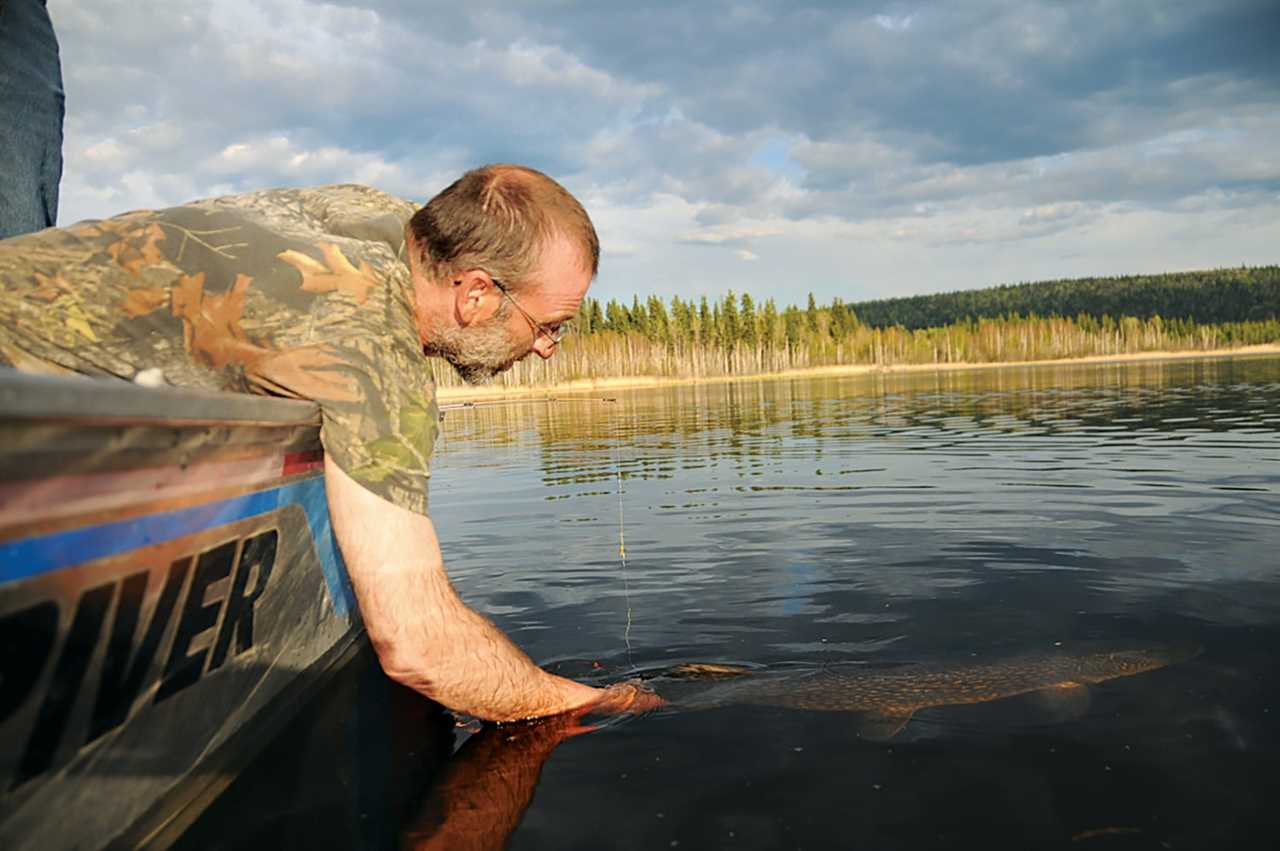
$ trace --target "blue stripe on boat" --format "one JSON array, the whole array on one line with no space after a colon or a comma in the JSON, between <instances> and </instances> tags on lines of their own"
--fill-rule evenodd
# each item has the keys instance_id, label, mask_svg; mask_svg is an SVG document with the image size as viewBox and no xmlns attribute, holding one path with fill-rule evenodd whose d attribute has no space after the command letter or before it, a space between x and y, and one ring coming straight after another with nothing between
<instances>
[{"instance_id":1,"label":"blue stripe on boat","mask_svg":"<svg viewBox=\"0 0 1280 851\"><path fill-rule=\"evenodd\" d=\"M5 583L71 567L182 537L258 515L270 513L295 503L303 508L336 614L345 618L354 607L354 597L342 558L331 530L323 477L316 476L284 486L174 511L147 515L116 522L67 530L0 544L0 583Z\"/></svg>"}]
</instances>

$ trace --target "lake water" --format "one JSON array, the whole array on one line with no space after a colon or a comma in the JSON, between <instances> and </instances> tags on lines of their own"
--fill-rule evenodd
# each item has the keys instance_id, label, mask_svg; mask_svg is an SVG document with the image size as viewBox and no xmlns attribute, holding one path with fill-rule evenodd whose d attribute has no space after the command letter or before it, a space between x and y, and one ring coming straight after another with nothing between
<instances>
[{"instance_id":1,"label":"lake water","mask_svg":"<svg viewBox=\"0 0 1280 851\"><path fill-rule=\"evenodd\" d=\"M570 738L554 725L494 729L459 728L435 706L387 683L364 651L182 839L183 847L351 847L684 848L970 847L1171 848L1270 847L1280 825L1274 794L1280 742L1280 358L1083 366L715 384L615 392L615 400L558 401L450 410L433 472L431 506L453 579L466 600L493 619L538 662L571 676L612 680L685 662L738 663L815 676L917 670L962 672L1010 659L1178 644L1201 652L1177 664L1072 690L918 708L899 730L869 736L865 715L733 702L733 684L698 685L730 696L704 711L662 711ZM686 683L653 682L677 695Z\"/></svg>"}]
</instances>

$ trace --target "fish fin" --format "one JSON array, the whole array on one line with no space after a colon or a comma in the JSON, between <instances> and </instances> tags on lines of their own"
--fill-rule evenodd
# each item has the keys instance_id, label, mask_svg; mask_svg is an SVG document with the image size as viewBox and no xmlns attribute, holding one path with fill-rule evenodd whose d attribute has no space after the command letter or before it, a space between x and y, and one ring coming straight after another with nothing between
<instances>
[{"instance_id":1,"label":"fish fin","mask_svg":"<svg viewBox=\"0 0 1280 851\"><path fill-rule=\"evenodd\" d=\"M871 741L885 741L892 738L901 732L910 720L913 714L913 710L908 710L875 712L861 715L857 722L857 729L859 737Z\"/></svg>"},{"instance_id":2,"label":"fish fin","mask_svg":"<svg viewBox=\"0 0 1280 851\"><path fill-rule=\"evenodd\" d=\"M1069 720L1081 717L1087 712L1091 702L1089 689L1085 685L1074 682L1064 682L1040 690L1035 694L1041 704L1055 721Z\"/></svg>"}]
</instances>

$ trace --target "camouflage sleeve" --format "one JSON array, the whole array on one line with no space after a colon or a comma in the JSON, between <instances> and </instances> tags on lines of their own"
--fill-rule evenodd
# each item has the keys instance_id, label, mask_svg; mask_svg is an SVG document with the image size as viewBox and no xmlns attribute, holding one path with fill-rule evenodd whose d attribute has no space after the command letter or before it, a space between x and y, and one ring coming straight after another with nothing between
<instances>
[{"instance_id":1,"label":"camouflage sleeve","mask_svg":"<svg viewBox=\"0 0 1280 851\"><path fill-rule=\"evenodd\" d=\"M440 425L433 381L421 353L405 352L384 336L384 346L368 347L369 336L357 341L341 341L291 349L256 361L245 370L245 378L259 391L312 399L322 410L321 440L326 453L342 470L373 493L415 513L426 514L429 459Z\"/></svg>"},{"instance_id":2,"label":"camouflage sleeve","mask_svg":"<svg viewBox=\"0 0 1280 851\"><path fill-rule=\"evenodd\" d=\"M408 270L396 256L402 252L404 223L412 207L398 208L392 199L354 187L332 187L300 192L301 204L314 221L321 221L327 238L301 251L283 251L278 257L301 273L302 290L319 292L333 288L330 269L351 267L346 276L366 283L328 295L322 309L311 308L307 334L310 345L283 347L279 354L256 360L246 368L246 378L260 390L298 395L317 401L323 411L321 438L326 452L348 475L375 494L413 512L426 514L430 456L438 430L439 418L433 382L414 323Z\"/></svg>"},{"instance_id":3,"label":"camouflage sleeve","mask_svg":"<svg viewBox=\"0 0 1280 851\"><path fill-rule=\"evenodd\" d=\"M439 415L432 382L423 383L419 376L384 368L363 383L368 387L358 404L320 399L322 418L321 440L326 452L350 477L375 494L399 506L419 514L427 514L428 481L430 474L429 459L438 431Z\"/></svg>"},{"instance_id":4,"label":"camouflage sleeve","mask_svg":"<svg viewBox=\"0 0 1280 851\"><path fill-rule=\"evenodd\" d=\"M273 334L277 351L245 363L245 379L256 391L310 398L322 408L321 439L326 452L348 475L375 494L415 513L426 513L430 455L440 426L434 383L414 322L407 267L386 250L387 240L365 241L349 236L279 253L278 258L299 273L302 292L324 293L306 312L305 331L297 326ZM342 230L353 231L360 220L352 215ZM383 228L392 233L403 231L402 221ZM328 270L347 269L341 281ZM325 225L334 230L332 218Z\"/></svg>"}]
</instances>

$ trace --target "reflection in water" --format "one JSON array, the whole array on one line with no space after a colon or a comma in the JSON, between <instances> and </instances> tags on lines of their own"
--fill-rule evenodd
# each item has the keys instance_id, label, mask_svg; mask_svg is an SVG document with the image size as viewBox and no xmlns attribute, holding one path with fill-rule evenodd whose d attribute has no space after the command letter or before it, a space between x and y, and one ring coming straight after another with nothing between
<instances>
[{"instance_id":1,"label":"reflection in water","mask_svg":"<svg viewBox=\"0 0 1280 851\"><path fill-rule=\"evenodd\" d=\"M469 739L451 759L440 781L431 790L403 830L403 847L417 849L502 849L533 797L544 763L560 743L584 731L576 719L557 718L502 727L488 726Z\"/></svg>"},{"instance_id":2,"label":"reflection in water","mask_svg":"<svg viewBox=\"0 0 1280 851\"><path fill-rule=\"evenodd\" d=\"M275 742L184 838L179 847L261 847L265 844L384 847L393 843L413 849L503 849L531 803L548 759L568 739L600 729L581 717L561 717L514 725L482 727L454 750L455 733L450 717L429 701L378 676L367 647L299 724ZM915 711L931 707L983 703L1040 691L1053 708L1076 716L1089 706L1085 686L1155 670L1196 655L1193 648L1153 647L1025 654L995 661L896 666L766 670L758 667L689 663L647 672L645 678L673 701L666 713L756 704L812 711L853 713L858 737L869 741L888 740L902 731ZM221 835L232 818L238 829L232 842ZM308 754L307 762L299 765L296 754Z\"/></svg>"},{"instance_id":3,"label":"reflection in water","mask_svg":"<svg viewBox=\"0 0 1280 851\"><path fill-rule=\"evenodd\" d=\"M333 679L320 696L263 749L224 793L176 843L179 849L392 848L397 844L400 828L413 814L448 760L455 743L454 719L437 705L383 677L371 648L366 645Z\"/></svg>"},{"instance_id":4,"label":"reflection in water","mask_svg":"<svg viewBox=\"0 0 1280 851\"><path fill-rule=\"evenodd\" d=\"M320 733L274 755L280 763L334 762L324 808L308 807L301 781L280 782L269 796L278 823L294 814L344 847L387 847L443 835L451 813L515 827L509 848L620 847L1072 847L1124 843L1128 847L1248 847L1275 832L1269 790L1280 748L1275 648L1280 646L1280 358L743 382L616 392L617 401L546 402L449 411L432 479L431 506L452 578L467 601L499 623L535 660L566 675L619 679L697 659L754 665L782 691L717 704L715 712L661 712L556 746L555 730L479 734L452 755L456 733L446 722L392 723L335 689L324 696L351 745L342 751ZM1098 686L1086 704L1072 688L1028 724L1026 698L975 703L917 696L909 725L886 742L871 740L854 715L788 709L787 701L840 703L851 694L891 690L891 672L948 670L970 684L1010 680L980 666L1040 648L1093 646L1132 648L1194 643L1205 650L1194 660ZM203 824L215 836L233 836L251 811L217 804ZM668 685L716 694L750 690L746 680ZM620 470L627 565L618 561ZM341 835L332 825L339 812L351 826Z\"/></svg>"},{"instance_id":5,"label":"reflection in water","mask_svg":"<svg viewBox=\"0 0 1280 851\"><path fill-rule=\"evenodd\" d=\"M1079 641L1197 642L1207 649L1196 661L1099 687L1085 712L1049 727L1025 725L1012 701L918 711L908 730L877 749L845 717L750 706L654 718L580 740L549 762L541 790L512 839L512 847L559 847L592 835L593 825L625 826L623 847L720 846L768 847L839 844L849 822L870 847L994 843L991 825L1022 844L1051 844L1112 826L1136 827L1135 844L1186 846L1238 841L1268 819L1259 786L1280 749L1272 706L1280 702L1273 648L1280 645L1280 513L1280 360L1274 358L913 374L672 387L616 394L618 402L537 403L449 413L432 496L452 572L463 592L541 660L567 666L595 660L617 677L647 666L711 658L783 667L892 666L976 653L986 660ZM617 467L623 474L628 563L625 578L617 557ZM565 818L584 809L600 811L585 824Z\"/></svg>"},{"instance_id":6,"label":"reflection in water","mask_svg":"<svg viewBox=\"0 0 1280 851\"><path fill-rule=\"evenodd\" d=\"M704 710L738 704L756 704L812 711L855 713L858 735L867 740L887 740L898 734L917 710L931 707L983 703L1039 691L1057 710L1078 713L1088 706L1087 686L1156 670L1198 654L1198 648L1186 646L1027 654L986 663L896 666L888 669L833 669L768 671L753 667L689 663L650 673L649 680L675 701L669 711ZM591 730L577 718L554 718L526 724L483 728L455 753L403 832L404 846L421 849L502 849L532 800L545 762L564 740ZM703 683L700 689L677 698L678 684ZM729 678L732 684L704 686Z\"/></svg>"},{"instance_id":7,"label":"reflection in water","mask_svg":"<svg viewBox=\"0 0 1280 851\"><path fill-rule=\"evenodd\" d=\"M601 627L580 643L556 644L552 659L617 645L618 592L616 464L624 475L631 601L639 640L683 652L767 628L780 616L771 662L815 649L866 653L909 637L887 626L912 623L909 610L932 599L979 598L971 612L984 617L1001 584L1060 604L1089 591L1069 612L1125 609L1177 591L1187 607L1267 611L1276 600L1275 588L1226 588L1226 582L1267 581L1274 564L1258 557L1257 534L1277 535L1275 470L1280 468L1280 360L1167 363L698 385L618 395L618 402L545 403L450 412L445 429L450 438L433 477L433 501L454 576L466 590L521 628L546 633L545 611L583 599L616 600L616 610L585 609L577 630ZM556 565L554 572L508 569L510 536L521 536L521 561ZM793 614L841 627L810 639ZM1066 637L1050 615L1038 637Z\"/></svg>"},{"instance_id":8,"label":"reflection in water","mask_svg":"<svg viewBox=\"0 0 1280 851\"><path fill-rule=\"evenodd\" d=\"M1098 429L1103 432L1183 432L1189 429L1236 432L1253 427L1273 431L1280 421L1274 398L1280 370L1274 358L1043 367L732 382L667 387L608 396L565 396L552 400L450 410L446 419L446 446L538 445L544 452L549 473L564 473L559 462L566 451L572 455L607 448L620 437L627 448L642 449L633 460L640 471L656 455L668 455L700 464L723 456L763 456L789 438L812 439L820 452L822 443L892 434L903 439L932 435L937 438L983 433L1032 436Z\"/></svg>"},{"instance_id":9,"label":"reflection in water","mask_svg":"<svg viewBox=\"0 0 1280 851\"><path fill-rule=\"evenodd\" d=\"M178 842L178 848L340 848L501 849L533 797L544 762L562 742L595 729L587 718L568 716L503 726L486 725L470 736L471 727L456 727L453 717L431 702L381 676L371 649L365 645L321 696L243 772L233 785Z\"/></svg>"}]
</instances>

